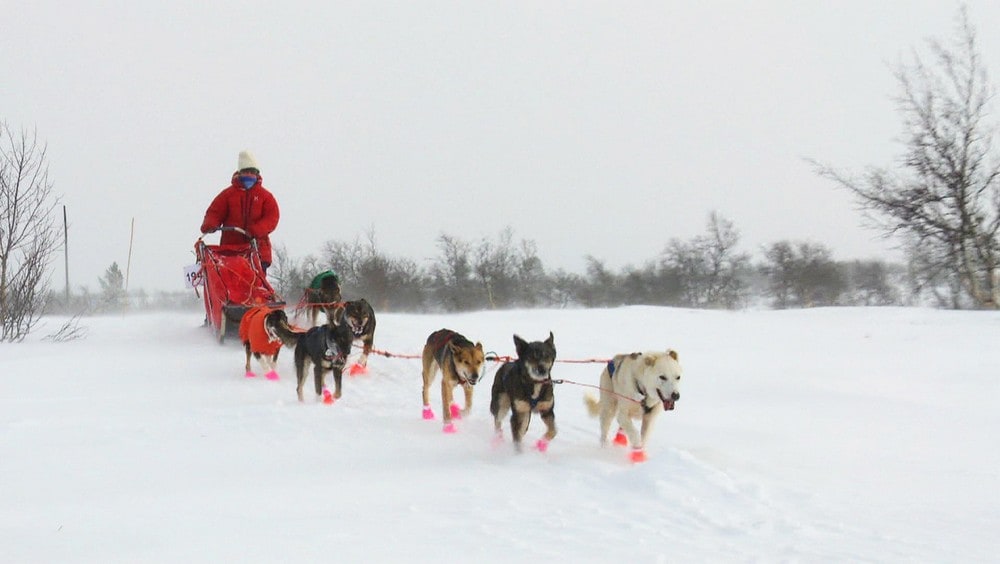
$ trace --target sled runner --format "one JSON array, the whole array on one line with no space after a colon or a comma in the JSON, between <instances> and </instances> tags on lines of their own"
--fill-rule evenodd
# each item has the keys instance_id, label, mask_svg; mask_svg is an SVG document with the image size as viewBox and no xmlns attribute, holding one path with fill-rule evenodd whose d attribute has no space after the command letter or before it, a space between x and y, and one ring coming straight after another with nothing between
<instances>
[{"instance_id":1,"label":"sled runner","mask_svg":"<svg viewBox=\"0 0 1000 564\"><path fill-rule=\"evenodd\" d=\"M219 342L223 343L227 335L237 336L240 322L245 312L254 307L264 305L274 308L284 307L285 303L266 279L255 239L245 244L207 245L200 236L194 245L200 271L206 315L206 325L211 327L216 334ZM224 227L219 230L245 232L240 227Z\"/></svg>"}]
</instances>

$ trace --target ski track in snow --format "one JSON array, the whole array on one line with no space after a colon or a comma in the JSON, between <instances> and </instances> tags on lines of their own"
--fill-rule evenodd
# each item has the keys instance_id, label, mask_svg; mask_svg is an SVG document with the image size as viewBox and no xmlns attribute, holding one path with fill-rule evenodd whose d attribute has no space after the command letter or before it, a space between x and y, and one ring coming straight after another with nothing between
<instances>
[{"instance_id":1,"label":"ski track in snow","mask_svg":"<svg viewBox=\"0 0 1000 564\"><path fill-rule=\"evenodd\" d=\"M866 342L853 327L865 314L829 310L821 317L789 312L721 313L641 308L592 312L506 312L452 316L380 315L375 348L416 355L430 331L448 325L501 354L512 354L511 329L529 340L546 336L553 316L559 358L585 358L653 348L655 342L677 347L685 364L685 381L677 411L662 414L648 447L649 462L629 464L625 448L598 446L596 421L585 412L583 397L596 391L567 383L556 387L557 436L545 455L530 448L544 427L535 415L521 456L514 453L506 420L504 444L494 447L488 404L495 363L487 363L487 375L476 388L473 409L454 436L441 433L440 375L431 392L436 421L420 419L420 360L371 356L368 375L344 378L343 397L330 407L313 400L310 374L305 403L296 401L291 350L281 352L279 382L243 378L243 351L236 342L219 346L191 314L155 314L82 320L90 329L87 339L59 344L32 342L2 348L4 371L0 474L13 478L0 485L0 543L13 561L101 561L402 559L421 562L474 555L480 561L535 560L607 561L620 556L647 562L747 561L752 562L954 560L956 543L941 543L922 507L910 528L879 519L908 510L890 494L870 517L863 502L842 498L854 467L849 441L823 438L837 454L827 475L792 427L799 424L812 431L850 424L824 412L828 396L863 414L873 393L880 409L905 418L921 396L885 383L862 389L833 385L817 371L814 351L803 349L773 363L807 375L791 379L759 363L752 349L774 339L758 335L745 344L736 339L764 328L788 340L775 347L793 350L804 326L814 339ZM892 375L892 359L878 356L887 348L924 343L923 317L952 319L938 312L883 310L883 322L918 329L864 353ZM681 318L693 332L674 346L667 330L646 339L647 319ZM730 393L735 378L758 378L760 386L739 388L760 409L726 419L722 411L746 401ZM558 364L553 377L595 383L601 366ZM602 323L633 328L605 344L579 323L590 315ZM970 530L961 560L988 559L989 534ZM997 504L987 502L979 509L983 530L999 522ZM961 391L943 391L945 401L965 402ZM732 345L720 353L710 341L714 338ZM910 467L899 461L889 472ZM788 464L802 454L801 467Z\"/></svg>"}]
</instances>

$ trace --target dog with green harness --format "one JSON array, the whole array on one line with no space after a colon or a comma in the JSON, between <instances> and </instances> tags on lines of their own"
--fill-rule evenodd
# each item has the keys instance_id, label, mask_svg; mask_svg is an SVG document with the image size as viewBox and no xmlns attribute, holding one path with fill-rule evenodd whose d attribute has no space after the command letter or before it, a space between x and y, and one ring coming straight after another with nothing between
<instances>
[{"instance_id":1,"label":"dog with green harness","mask_svg":"<svg viewBox=\"0 0 1000 564\"><path fill-rule=\"evenodd\" d=\"M343 305L339 276L333 270L327 270L314 277L305 292L304 305L309 314L310 326L316 326L320 311L325 312L328 322L331 318L335 308Z\"/></svg>"}]
</instances>

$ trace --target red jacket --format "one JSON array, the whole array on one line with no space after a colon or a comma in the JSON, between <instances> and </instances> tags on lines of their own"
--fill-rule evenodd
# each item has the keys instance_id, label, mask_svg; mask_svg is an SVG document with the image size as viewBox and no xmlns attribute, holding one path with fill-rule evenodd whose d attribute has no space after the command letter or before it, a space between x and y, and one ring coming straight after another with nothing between
<instances>
[{"instance_id":1,"label":"red jacket","mask_svg":"<svg viewBox=\"0 0 1000 564\"><path fill-rule=\"evenodd\" d=\"M262 262L272 263L271 243L268 236L277 226L279 219L279 209L274 196L263 186L261 177L251 189L244 189L238 178L239 174L234 172L230 186L222 190L215 198L207 209L201 228L202 233L223 226L243 228L252 237L257 239ZM220 244L240 244L248 242L248 238L235 231L224 231L221 235Z\"/></svg>"}]
</instances>

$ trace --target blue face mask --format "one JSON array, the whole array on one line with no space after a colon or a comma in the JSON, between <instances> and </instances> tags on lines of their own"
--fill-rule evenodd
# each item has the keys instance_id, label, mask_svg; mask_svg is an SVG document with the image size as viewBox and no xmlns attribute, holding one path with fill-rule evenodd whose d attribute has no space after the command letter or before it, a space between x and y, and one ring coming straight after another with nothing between
<instances>
[{"instance_id":1,"label":"blue face mask","mask_svg":"<svg viewBox=\"0 0 1000 564\"><path fill-rule=\"evenodd\" d=\"M242 175L238 177L245 189L249 189L255 185L258 180L256 176L250 175Z\"/></svg>"}]
</instances>

